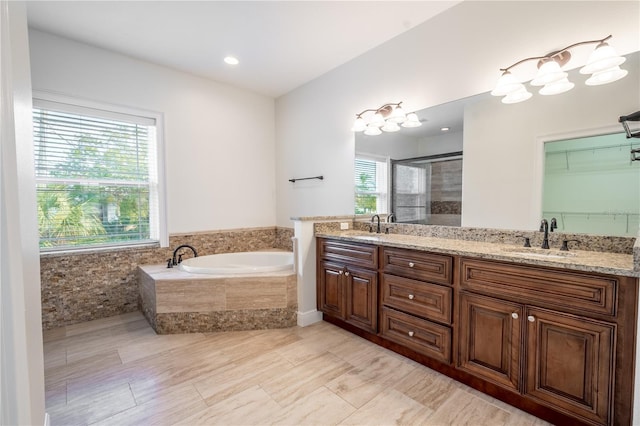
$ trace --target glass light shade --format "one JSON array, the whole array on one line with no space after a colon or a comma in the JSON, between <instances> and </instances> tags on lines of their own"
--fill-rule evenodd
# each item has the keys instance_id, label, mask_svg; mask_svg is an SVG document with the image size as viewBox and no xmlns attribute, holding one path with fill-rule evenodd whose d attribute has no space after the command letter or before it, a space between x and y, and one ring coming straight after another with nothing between
<instances>
[{"instance_id":1,"label":"glass light shade","mask_svg":"<svg viewBox=\"0 0 640 426\"><path fill-rule=\"evenodd\" d=\"M371 136L380 135L382 132L379 127L369 124L364 132L365 135Z\"/></svg>"},{"instance_id":2,"label":"glass light shade","mask_svg":"<svg viewBox=\"0 0 640 426\"><path fill-rule=\"evenodd\" d=\"M591 77L586 80L585 84L589 86L593 86L605 84L613 82L625 77L629 71L620 69L617 65L611 68L593 73Z\"/></svg>"},{"instance_id":3,"label":"glass light shade","mask_svg":"<svg viewBox=\"0 0 640 426\"><path fill-rule=\"evenodd\" d=\"M419 121L417 114L415 113L410 113L406 115L407 120L403 122L401 126L408 128L419 127L423 124Z\"/></svg>"},{"instance_id":4,"label":"glass light shade","mask_svg":"<svg viewBox=\"0 0 640 426\"><path fill-rule=\"evenodd\" d=\"M385 123L385 122L384 118L380 112L376 112L372 118L369 124L369 126L382 127Z\"/></svg>"},{"instance_id":5,"label":"glass light shade","mask_svg":"<svg viewBox=\"0 0 640 426\"><path fill-rule=\"evenodd\" d=\"M389 119L388 119L383 127L381 127L381 130L387 132L395 132L400 130L398 123L394 122Z\"/></svg>"},{"instance_id":6,"label":"glass light shade","mask_svg":"<svg viewBox=\"0 0 640 426\"><path fill-rule=\"evenodd\" d=\"M547 84L538 92L542 95L553 95L563 93L568 91L572 89L575 85L575 84L571 82L565 77L561 80L557 81Z\"/></svg>"},{"instance_id":7,"label":"glass light shade","mask_svg":"<svg viewBox=\"0 0 640 426\"><path fill-rule=\"evenodd\" d=\"M507 95L500 102L507 104L512 104L522 102L527 100L532 97L532 94L526 90L526 89L523 85L522 89Z\"/></svg>"},{"instance_id":8,"label":"glass light shade","mask_svg":"<svg viewBox=\"0 0 640 426\"><path fill-rule=\"evenodd\" d=\"M509 72L510 71L505 71L499 78L495 88L491 93L494 96L503 96L520 90L524 88L521 82L517 81L514 75Z\"/></svg>"},{"instance_id":9,"label":"glass light shade","mask_svg":"<svg viewBox=\"0 0 640 426\"><path fill-rule=\"evenodd\" d=\"M584 67L580 69L580 74L592 74L596 72L607 70L613 67L618 66L625 62L626 58L617 55L614 49L606 43L602 41L591 54L587 63Z\"/></svg>"},{"instance_id":10,"label":"glass light shade","mask_svg":"<svg viewBox=\"0 0 640 426\"><path fill-rule=\"evenodd\" d=\"M361 132L365 130L367 126L366 123L362 117L357 117L352 127L352 131L357 132Z\"/></svg>"},{"instance_id":11,"label":"glass light shade","mask_svg":"<svg viewBox=\"0 0 640 426\"><path fill-rule=\"evenodd\" d=\"M404 122L406 120L406 116L404 111L400 105L397 105L393 110L390 116L387 120L387 122L400 123Z\"/></svg>"},{"instance_id":12,"label":"glass light shade","mask_svg":"<svg viewBox=\"0 0 640 426\"><path fill-rule=\"evenodd\" d=\"M560 81L568 76L568 74L562 71L559 63L554 60L550 60L543 63L540 67L536 76L530 83L531 85L536 86L543 86L555 82Z\"/></svg>"}]
</instances>

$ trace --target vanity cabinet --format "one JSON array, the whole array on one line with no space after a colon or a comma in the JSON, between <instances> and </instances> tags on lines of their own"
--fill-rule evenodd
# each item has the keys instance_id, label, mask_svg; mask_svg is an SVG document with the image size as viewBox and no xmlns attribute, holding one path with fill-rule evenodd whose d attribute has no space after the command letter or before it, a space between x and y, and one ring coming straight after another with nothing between
<instances>
[{"instance_id":1,"label":"vanity cabinet","mask_svg":"<svg viewBox=\"0 0 640 426\"><path fill-rule=\"evenodd\" d=\"M321 238L317 238L317 278L318 306L327 320L481 391L556 424L605 425L628 425L632 424L638 290L638 278L520 263L441 254L412 249Z\"/></svg>"},{"instance_id":2,"label":"vanity cabinet","mask_svg":"<svg viewBox=\"0 0 640 426\"><path fill-rule=\"evenodd\" d=\"M318 240L318 252L319 256L317 293L318 309L325 314L343 320L350 324L369 332L376 333L378 322L377 297L378 285L377 273L378 257L378 251L376 246L362 245L325 240Z\"/></svg>"},{"instance_id":3,"label":"vanity cabinet","mask_svg":"<svg viewBox=\"0 0 640 426\"><path fill-rule=\"evenodd\" d=\"M558 271L475 260L463 259L461 263L461 284L459 317L458 368L478 377L519 393L541 404L550 406L592 424L610 424L613 409L612 400L615 378L616 333L617 325L614 318L618 283L615 278L588 274ZM581 315L570 312L580 310Z\"/></svg>"},{"instance_id":4,"label":"vanity cabinet","mask_svg":"<svg viewBox=\"0 0 640 426\"><path fill-rule=\"evenodd\" d=\"M381 284L381 334L384 338L398 343L446 364L452 364L452 320L453 298L452 277L453 257L424 252L382 247Z\"/></svg>"}]
</instances>

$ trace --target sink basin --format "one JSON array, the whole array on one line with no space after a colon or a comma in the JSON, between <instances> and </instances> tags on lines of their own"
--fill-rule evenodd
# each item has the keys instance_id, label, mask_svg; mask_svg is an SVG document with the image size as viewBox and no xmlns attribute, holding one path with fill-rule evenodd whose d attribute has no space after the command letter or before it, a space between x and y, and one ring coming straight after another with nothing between
<instances>
[{"instance_id":1,"label":"sink basin","mask_svg":"<svg viewBox=\"0 0 640 426\"><path fill-rule=\"evenodd\" d=\"M574 257L577 255L574 252L545 249L537 248L529 248L521 247L519 248L507 248L502 250L504 251L513 254L525 256L529 257L546 258L553 258L560 259Z\"/></svg>"}]
</instances>

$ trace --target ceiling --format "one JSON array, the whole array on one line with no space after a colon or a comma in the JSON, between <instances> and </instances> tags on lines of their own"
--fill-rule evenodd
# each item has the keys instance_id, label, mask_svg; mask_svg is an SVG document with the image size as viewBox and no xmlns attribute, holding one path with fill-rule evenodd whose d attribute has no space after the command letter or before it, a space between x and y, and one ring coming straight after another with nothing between
<instances>
[{"instance_id":1,"label":"ceiling","mask_svg":"<svg viewBox=\"0 0 640 426\"><path fill-rule=\"evenodd\" d=\"M274 98L284 94L416 26L460 2L456 1L27 1L29 27L207 78L260 93ZM229 66L222 59L229 54L239 58L239 65Z\"/></svg>"}]
</instances>

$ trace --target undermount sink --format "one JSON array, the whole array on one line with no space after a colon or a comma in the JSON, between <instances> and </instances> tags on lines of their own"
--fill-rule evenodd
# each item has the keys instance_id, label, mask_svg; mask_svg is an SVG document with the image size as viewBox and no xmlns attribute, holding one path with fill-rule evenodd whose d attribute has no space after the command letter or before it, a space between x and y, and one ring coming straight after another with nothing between
<instances>
[{"instance_id":1,"label":"undermount sink","mask_svg":"<svg viewBox=\"0 0 640 426\"><path fill-rule=\"evenodd\" d=\"M566 251L553 250L537 248L532 248L521 247L517 248L506 248L502 251L508 252L512 254L535 257L542 258L564 258L575 257L576 255L575 253Z\"/></svg>"}]
</instances>

